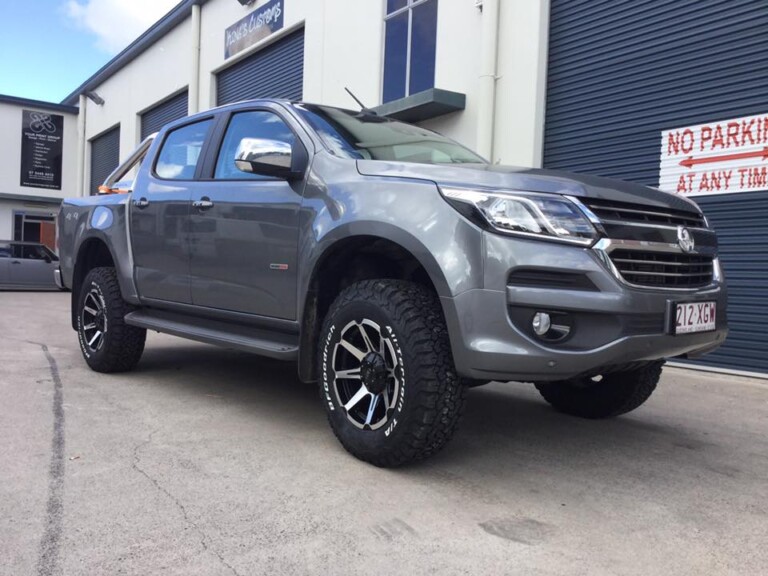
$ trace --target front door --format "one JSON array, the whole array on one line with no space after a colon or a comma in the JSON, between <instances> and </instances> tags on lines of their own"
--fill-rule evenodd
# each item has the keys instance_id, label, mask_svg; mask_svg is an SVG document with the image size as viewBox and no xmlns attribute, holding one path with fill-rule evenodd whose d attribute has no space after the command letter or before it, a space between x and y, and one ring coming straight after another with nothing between
<instances>
[{"instance_id":1,"label":"front door","mask_svg":"<svg viewBox=\"0 0 768 576\"><path fill-rule=\"evenodd\" d=\"M170 131L163 141L154 166L150 166L143 170L146 184L133 192L131 210L131 235L138 291L141 297L172 302L189 304L191 300L189 277L190 258L188 229L193 189L201 183L194 181L203 145L213 123L213 119L205 119Z\"/></svg>"},{"instance_id":2,"label":"front door","mask_svg":"<svg viewBox=\"0 0 768 576\"><path fill-rule=\"evenodd\" d=\"M46 252L45 248L40 245L19 243L20 244L11 244L12 254L8 267L9 281L11 285L32 287L51 286L54 281L54 271L55 265L52 263L54 256Z\"/></svg>"},{"instance_id":3,"label":"front door","mask_svg":"<svg viewBox=\"0 0 768 576\"><path fill-rule=\"evenodd\" d=\"M190 232L192 300L194 305L290 320L296 317L298 221L303 181L289 182L285 180L240 171L235 164L236 152L243 138L274 140L297 146L303 146L284 119L275 111L263 109L235 113L230 116L219 148L210 164L212 180L193 197Z\"/></svg>"}]
</instances>

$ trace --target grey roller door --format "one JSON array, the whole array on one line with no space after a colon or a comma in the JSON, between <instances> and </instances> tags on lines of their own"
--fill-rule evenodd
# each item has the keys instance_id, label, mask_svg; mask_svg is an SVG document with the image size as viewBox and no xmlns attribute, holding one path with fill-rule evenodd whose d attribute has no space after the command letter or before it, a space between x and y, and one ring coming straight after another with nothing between
<instances>
[{"instance_id":1,"label":"grey roller door","mask_svg":"<svg viewBox=\"0 0 768 576\"><path fill-rule=\"evenodd\" d=\"M303 93L304 30L301 29L248 57L219 73L217 77L217 104L221 105L244 100L260 98L282 98L301 101Z\"/></svg>"},{"instance_id":2,"label":"grey roller door","mask_svg":"<svg viewBox=\"0 0 768 576\"><path fill-rule=\"evenodd\" d=\"M90 183L90 194L94 195L98 193L98 188L119 164L120 144L120 128L119 126L95 138L91 142Z\"/></svg>"},{"instance_id":3,"label":"grey roller door","mask_svg":"<svg viewBox=\"0 0 768 576\"><path fill-rule=\"evenodd\" d=\"M700 363L727 368L768 373L768 193L758 193L704 196L695 198L718 233L725 276L728 283L729 295L729 307L728 312L731 331L725 345L712 354L701 359Z\"/></svg>"},{"instance_id":4,"label":"grey roller door","mask_svg":"<svg viewBox=\"0 0 768 576\"><path fill-rule=\"evenodd\" d=\"M621 178L657 187L661 130L768 112L768 9L764 0L551 0L550 38L544 156L544 166ZM768 335L768 240L768 192L694 197L720 234L722 245L721 255L730 285L731 335L721 350L698 361L704 364L733 369L768 372L768 355L764 353Z\"/></svg>"},{"instance_id":5,"label":"grey roller door","mask_svg":"<svg viewBox=\"0 0 768 576\"><path fill-rule=\"evenodd\" d=\"M165 124L184 117L188 115L188 91L185 91L177 95L154 107L143 114L141 118L141 138L142 140L153 133L158 132Z\"/></svg>"},{"instance_id":6,"label":"grey roller door","mask_svg":"<svg viewBox=\"0 0 768 576\"><path fill-rule=\"evenodd\" d=\"M657 185L661 130L768 112L768 5L762 0L551 0L551 13L544 166L622 178L653 186Z\"/></svg>"}]
</instances>

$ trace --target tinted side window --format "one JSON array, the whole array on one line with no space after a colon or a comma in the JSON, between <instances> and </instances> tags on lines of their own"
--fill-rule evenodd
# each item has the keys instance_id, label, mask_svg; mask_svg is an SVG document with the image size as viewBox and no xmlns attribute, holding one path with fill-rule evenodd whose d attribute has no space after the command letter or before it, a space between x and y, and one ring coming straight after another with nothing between
<instances>
[{"instance_id":1,"label":"tinted side window","mask_svg":"<svg viewBox=\"0 0 768 576\"><path fill-rule=\"evenodd\" d=\"M0 258L10 258L11 256L11 251L10 246L6 245L0 245Z\"/></svg>"},{"instance_id":2,"label":"tinted side window","mask_svg":"<svg viewBox=\"0 0 768 576\"><path fill-rule=\"evenodd\" d=\"M202 148L213 120L209 119L176 129L168 134L162 146L155 167L155 173L160 178L176 180L188 180L193 179Z\"/></svg>"},{"instance_id":3,"label":"tinted side window","mask_svg":"<svg viewBox=\"0 0 768 576\"><path fill-rule=\"evenodd\" d=\"M41 249L37 246L21 246L22 252L22 256L24 259L41 260L45 258L44 254Z\"/></svg>"},{"instance_id":4,"label":"tinted side window","mask_svg":"<svg viewBox=\"0 0 768 576\"><path fill-rule=\"evenodd\" d=\"M219 179L269 179L269 177L240 171L236 166L234 162L239 145L243 138L273 140L290 144L293 148L295 141L295 136L287 124L275 113L264 111L251 111L236 114L232 116L219 153L214 178Z\"/></svg>"}]
</instances>

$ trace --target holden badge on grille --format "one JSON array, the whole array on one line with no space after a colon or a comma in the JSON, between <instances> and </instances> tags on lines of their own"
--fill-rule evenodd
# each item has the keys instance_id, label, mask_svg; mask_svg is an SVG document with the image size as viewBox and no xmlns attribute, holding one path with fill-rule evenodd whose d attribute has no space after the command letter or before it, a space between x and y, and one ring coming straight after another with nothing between
<instances>
[{"instance_id":1,"label":"holden badge on grille","mask_svg":"<svg viewBox=\"0 0 768 576\"><path fill-rule=\"evenodd\" d=\"M692 253L695 248L695 242L690 232L686 227L682 226L678 226L677 231L677 235L678 243L683 252L688 253Z\"/></svg>"}]
</instances>

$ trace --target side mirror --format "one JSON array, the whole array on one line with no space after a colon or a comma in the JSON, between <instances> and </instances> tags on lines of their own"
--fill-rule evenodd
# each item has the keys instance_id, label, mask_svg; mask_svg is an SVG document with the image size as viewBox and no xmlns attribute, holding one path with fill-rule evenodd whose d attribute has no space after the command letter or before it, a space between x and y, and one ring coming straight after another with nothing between
<instances>
[{"instance_id":1,"label":"side mirror","mask_svg":"<svg viewBox=\"0 0 768 576\"><path fill-rule=\"evenodd\" d=\"M46 254L43 259L44 259L45 262L49 264L52 263L52 258L48 255Z\"/></svg>"},{"instance_id":2,"label":"side mirror","mask_svg":"<svg viewBox=\"0 0 768 576\"><path fill-rule=\"evenodd\" d=\"M285 142L267 139L251 138L243 138L238 146L235 158L235 165L242 172L282 178L288 180L294 180L303 177L303 171L294 168L294 158L292 146Z\"/></svg>"}]
</instances>

